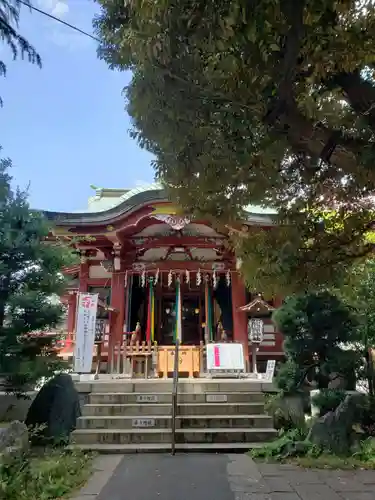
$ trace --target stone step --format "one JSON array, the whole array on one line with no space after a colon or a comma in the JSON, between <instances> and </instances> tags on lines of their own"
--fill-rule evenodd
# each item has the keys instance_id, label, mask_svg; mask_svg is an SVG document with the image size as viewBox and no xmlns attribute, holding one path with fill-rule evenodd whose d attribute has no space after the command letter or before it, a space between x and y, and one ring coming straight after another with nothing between
<instances>
[{"instance_id":1,"label":"stone step","mask_svg":"<svg viewBox=\"0 0 375 500\"><path fill-rule=\"evenodd\" d=\"M117 416L134 416L153 415L154 417L158 415L166 415L171 413L171 403L147 404L100 404L87 404L82 407L82 416L100 416L104 417ZM239 414L241 415L260 414L264 413L264 404L256 402L252 403L236 403L232 404L224 403L179 403L178 408L179 415L235 415Z\"/></svg>"},{"instance_id":2,"label":"stone step","mask_svg":"<svg viewBox=\"0 0 375 500\"><path fill-rule=\"evenodd\" d=\"M83 445L71 444L68 448L73 450L77 449L94 452L102 454L121 454L144 453L162 453L171 452L171 444L166 443L132 444L104 444L92 443L94 444ZM242 443L188 443L176 444L175 448L177 452L198 452L213 453L224 452L243 453L248 450L262 447L264 443L259 442L251 443Z\"/></svg>"},{"instance_id":3,"label":"stone step","mask_svg":"<svg viewBox=\"0 0 375 500\"><path fill-rule=\"evenodd\" d=\"M172 403L172 393L140 393L116 392L104 393L92 393L88 395L88 404L143 404ZM208 393L182 393L178 394L178 403L204 403L208 402L223 403L264 403L264 393L260 392L235 392L219 393L212 392Z\"/></svg>"},{"instance_id":4,"label":"stone step","mask_svg":"<svg viewBox=\"0 0 375 500\"><path fill-rule=\"evenodd\" d=\"M142 428L129 430L119 429L77 429L72 434L72 443L79 445L106 444L170 443L171 439L171 429ZM264 442L268 441L277 435L277 431L271 428L214 428L210 429L176 429L176 443L227 443Z\"/></svg>"},{"instance_id":5,"label":"stone step","mask_svg":"<svg viewBox=\"0 0 375 500\"><path fill-rule=\"evenodd\" d=\"M143 393L172 393L172 380L153 379L136 381L127 379L108 380L99 381L77 382L76 387L79 392L90 393L114 393L118 392L122 393L126 392ZM262 383L255 381L244 379L220 379L220 381L216 379L188 379L186 380L180 380L178 384L178 393L182 393L197 394L209 392L219 393L236 392L262 392Z\"/></svg>"},{"instance_id":6,"label":"stone step","mask_svg":"<svg viewBox=\"0 0 375 500\"><path fill-rule=\"evenodd\" d=\"M273 418L267 415L238 415L234 416L228 415L207 415L203 416L177 416L176 421L176 429L235 428L272 428L273 424ZM170 429L172 417L170 415L160 416L155 416L151 414L140 417L124 416L100 417L102 416L79 417L77 424L77 429L128 429L141 428Z\"/></svg>"},{"instance_id":7,"label":"stone step","mask_svg":"<svg viewBox=\"0 0 375 500\"><path fill-rule=\"evenodd\" d=\"M202 416L200 415L182 416L180 415L176 417L176 425L178 429L196 429L227 428L252 428L256 429L273 428L273 418L264 414L262 415L206 415Z\"/></svg>"}]
</instances>

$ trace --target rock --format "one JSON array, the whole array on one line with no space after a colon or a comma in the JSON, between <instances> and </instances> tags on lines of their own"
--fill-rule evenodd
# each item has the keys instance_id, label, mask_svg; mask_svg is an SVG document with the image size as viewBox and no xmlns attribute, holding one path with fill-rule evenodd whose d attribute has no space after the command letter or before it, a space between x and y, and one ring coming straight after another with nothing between
<instances>
[{"instance_id":1,"label":"rock","mask_svg":"<svg viewBox=\"0 0 375 500\"><path fill-rule=\"evenodd\" d=\"M340 389L344 390L347 389L347 384L348 386L346 379L338 374L334 373L331 375L332 378L328 384L328 389L336 389L340 390Z\"/></svg>"},{"instance_id":2,"label":"rock","mask_svg":"<svg viewBox=\"0 0 375 500\"><path fill-rule=\"evenodd\" d=\"M41 444L63 442L68 440L71 432L75 429L77 418L81 415L79 394L70 375L63 373L54 377L43 386L35 398L30 408L26 419L26 423L29 428L35 429L32 436L32 442L35 444Z\"/></svg>"},{"instance_id":3,"label":"rock","mask_svg":"<svg viewBox=\"0 0 375 500\"><path fill-rule=\"evenodd\" d=\"M274 425L276 429L296 428L302 428L305 426L304 405L304 400L302 392L301 395L279 396L274 399L270 405L269 410L273 417L274 421Z\"/></svg>"},{"instance_id":4,"label":"rock","mask_svg":"<svg viewBox=\"0 0 375 500\"><path fill-rule=\"evenodd\" d=\"M7 448L12 447L16 447L23 450L27 449L29 444L28 434L28 430L26 424L18 421L12 421L9 426L0 429L0 452Z\"/></svg>"},{"instance_id":5,"label":"rock","mask_svg":"<svg viewBox=\"0 0 375 500\"><path fill-rule=\"evenodd\" d=\"M285 444L281 451L281 457L285 459L300 456L305 456L309 448L309 443L306 441L290 441Z\"/></svg>"},{"instance_id":6,"label":"rock","mask_svg":"<svg viewBox=\"0 0 375 500\"><path fill-rule=\"evenodd\" d=\"M352 430L353 426L360 418L359 412L364 396L358 393L353 394L348 394L343 402L333 411L327 413L323 416L317 419L313 424L306 440L329 452L339 455L349 454L352 443Z\"/></svg>"},{"instance_id":7,"label":"rock","mask_svg":"<svg viewBox=\"0 0 375 500\"><path fill-rule=\"evenodd\" d=\"M24 452L28 450L29 444L29 438L27 426L25 424L18 421L12 421L9 426L0 429L0 463L4 464L6 462L16 456L20 456Z\"/></svg>"}]
</instances>

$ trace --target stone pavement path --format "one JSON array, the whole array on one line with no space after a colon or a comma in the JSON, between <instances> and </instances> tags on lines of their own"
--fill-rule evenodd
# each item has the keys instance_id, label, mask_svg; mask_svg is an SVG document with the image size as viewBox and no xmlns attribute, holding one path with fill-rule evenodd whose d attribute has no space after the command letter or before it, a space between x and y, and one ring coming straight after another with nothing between
<instances>
[{"instance_id":1,"label":"stone pavement path","mask_svg":"<svg viewBox=\"0 0 375 500\"><path fill-rule=\"evenodd\" d=\"M117 458L117 463L112 467L114 471L108 482L102 487L98 496L93 494L89 484L76 500L230 500L375 500L375 471L352 471L306 470L290 465L255 464L247 455L203 454L178 454L174 457L166 454L136 454Z\"/></svg>"}]
</instances>

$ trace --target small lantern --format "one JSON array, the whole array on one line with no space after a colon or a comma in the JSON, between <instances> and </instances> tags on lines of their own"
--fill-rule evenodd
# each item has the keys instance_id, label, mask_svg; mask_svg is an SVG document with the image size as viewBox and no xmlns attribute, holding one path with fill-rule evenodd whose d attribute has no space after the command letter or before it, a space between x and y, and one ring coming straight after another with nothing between
<instances>
[{"instance_id":1,"label":"small lantern","mask_svg":"<svg viewBox=\"0 0 375 500\"><path fill-rule=\"evenodd\" d=\"M262 343L264 337L263 330L263 323L262 319L257 318L253 318L248 321L248 337L249 341L253 344L258 344Z\"/></svg>"}]
</instances>

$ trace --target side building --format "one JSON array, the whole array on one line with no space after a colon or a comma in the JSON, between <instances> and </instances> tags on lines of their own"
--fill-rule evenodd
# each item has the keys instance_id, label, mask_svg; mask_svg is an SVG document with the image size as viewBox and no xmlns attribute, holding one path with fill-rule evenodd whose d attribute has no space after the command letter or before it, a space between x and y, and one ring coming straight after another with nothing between
<instances>
[{"instance_id":1,"label":"side building","mask_svg":"<svg viewBox=\"0 0 375 500\"><path fill-rule=\"evenodd\" d=\"M174 344L176 318L176 300L181 304L181 343L187 347L213 341L242 342L246 361L251 363L247 327L249 317L261 316L264 324L264 339L258 351L258 365L261 371L267 360L281 358L283 354L281 333L276 332L270 318L272 310L281 304L281 297L266 301L258 294L247 290L236 267L236 258L228 247L228 231L217 232L206 220L197 220L185 215L169 201L165 192L159 184L153 184L146 187L133 189L96 189L96 195L90 198L87 211L77 213L45 212L46 217L52 222L54 236L74 239L80 254L80 264L65 270L72 278L68 294L63 299L68 306L67 328L69 337L65 350L73 349L69 339L74 339L78 292L98 293L103 306L99 308L97 322L104 333L104 357L109 357L114 345L120 345L128 334L136 331L138 341L157 342L158 347ZM274 212L250 205L244 224L272 229Z\"/></svg>"}]
</instances>

